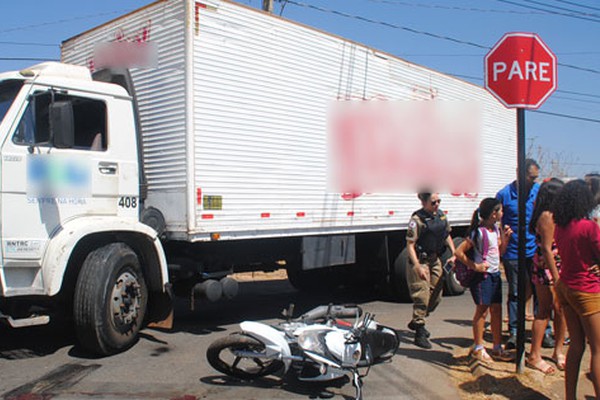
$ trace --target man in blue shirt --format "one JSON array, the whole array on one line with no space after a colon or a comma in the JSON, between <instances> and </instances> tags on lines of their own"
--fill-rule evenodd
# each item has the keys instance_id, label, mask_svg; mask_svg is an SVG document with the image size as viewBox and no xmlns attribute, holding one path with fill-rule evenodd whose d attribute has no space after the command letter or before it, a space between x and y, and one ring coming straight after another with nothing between
<instances>
[{"instance_id":1,"label":"man in blue shirt","mask_svg":"<svg viewBox=\"0 0 600 400\"><path fill-rule=\"evenodd\" d=\"M509 286L508 299L509 328L510 336L506 345L507 349L516 348L516 343L518 292L518 200L517 181L513 181L498 192L496 198L502 202L503 208L503 214L502 223L511 227L514 233L510 238L507 249L503 256L503 263ZM534 203L538 193L540 185L534 181L538 180L540 167L534 159L527 159L525 163L527 192L525 226L529 227L534 207ZM532 291L531 274L533 259L536 249L535 235L526 228L526 263L527 281ZM551 338L547 333L544 341L545 347L550 344Z\"/></svg>"}]
</instances>

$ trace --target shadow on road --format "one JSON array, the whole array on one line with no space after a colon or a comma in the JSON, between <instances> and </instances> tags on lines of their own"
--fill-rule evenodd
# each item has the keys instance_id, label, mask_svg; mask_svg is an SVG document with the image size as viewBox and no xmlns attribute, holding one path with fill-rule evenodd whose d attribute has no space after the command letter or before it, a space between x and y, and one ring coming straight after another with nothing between
<instances>
[{"instance_id":1,"label":"shadow on road","mask_svg":"<svg viewBox=\"0 0 600 400\"><path fill-rule=\"evenodd\" d=\"M306 396L311 399L327 399L335 397L349 400L354 398L354 397L332 392L331 389L335 388L339 389L348 384L350 380L347 376L335 381L317 383L315 382L304 382L297 380L292 374L288 374L282 378L266 377L251 381L245 381L225 376L207 376L200 379L202 383L215 386L238 387L251 387L263 389L277 389L300 395ZM268 392L265 392L264 398L269 398Z\"/></svg>"},{"instance_id":2,"label":"shadow on road","mask_svg":"<svg viewBox=\"0 0 600 400\"><path fill-rule=\"evenodd\" d=\"M478 377L476 380L460 384L461 389L470 394L482 396L482 398L491 398L496 395L508 398L518 398L521 400L550 400L551 398L536 390L524 385L514 376L510 377L500 378L487 374Z\"/></svg>"},{"instance_id":3,"label":"shadow on road","mask_svg":"<svg viewBox=\"0 0 600 400\"><path fill-rule=\"evenodd\" d=\"M0 358L10 360L25 359L45 356L54 353L64 347L72 346L75 342L74 332L71 325L57 321L47 325L14 329L2 328L0 331Z\"/></svg>"},{"instance_id":4,"label":"shadow on road","mask_svg":"<svg viewBox=\"0 0 600 400\"><path fill-rule=\"evenodd\" d=\"M173 329L164 332L185 332L197 335L208 335L215 332L225 331L227 326L246 320L270 320L282 318L282 310L287 308L291 303L295 304L294 316L298 316L316 306L330 303L339 304L351 303L358 304L377 299L373 294L353 292L346 290L318 294L297 292L286 279L280 280L240 282L240 294L232 300L213 303L198 300L191 312L189 299L175 299L175 316ZM91 359L98 359L78 346L72 323L52 318L49 325L14 329L0 328L0 359L23 359L41 357L51 354L65 347L70 347L69 355L76 358ZM167 344L153 336L153 331L163 331L157 328L148 328L140 333L140 339L151 341L163 346Z\"/></svg>"}]
</instances>

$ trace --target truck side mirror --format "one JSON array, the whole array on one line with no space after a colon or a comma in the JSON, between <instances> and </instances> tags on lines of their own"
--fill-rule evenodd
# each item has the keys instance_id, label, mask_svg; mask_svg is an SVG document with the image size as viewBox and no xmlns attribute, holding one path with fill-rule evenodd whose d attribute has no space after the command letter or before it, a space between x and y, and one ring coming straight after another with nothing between
<instances>
[{"instance_id":1,"label":"truck side mirror","mask_svg":"<svg viewBox=\"0 0 600 400\"><path fill-rule=\"evenodd\" d=\"M49 112L50 114L50 132L52 143L57 148L72 148L74 144L74 120L72 103L69 101L56 101L50 104Z\"/></svg>"}]
</instances>

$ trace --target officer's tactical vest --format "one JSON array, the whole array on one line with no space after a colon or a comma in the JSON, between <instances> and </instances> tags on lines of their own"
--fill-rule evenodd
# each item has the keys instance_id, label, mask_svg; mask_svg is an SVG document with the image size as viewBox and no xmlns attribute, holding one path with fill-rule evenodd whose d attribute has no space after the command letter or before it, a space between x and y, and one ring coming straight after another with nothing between
<instances>
[{"instance_id":1,"label":"officer's tactical vest","mask_svg":"<svg viewBox=\"0 0 600 400\"><path fill-rule=\"evenodd\" d=\"M412 214L417 215L424 225L422 232L419 232L419 236L416 244L418 252L424 252L431 256L435 254L440 255L445 249L445 241L448 235L445 219L446 217L442 211L437 210L437 218L433 215L422 209L421 209Z\"/></svg>"}]
</instances>

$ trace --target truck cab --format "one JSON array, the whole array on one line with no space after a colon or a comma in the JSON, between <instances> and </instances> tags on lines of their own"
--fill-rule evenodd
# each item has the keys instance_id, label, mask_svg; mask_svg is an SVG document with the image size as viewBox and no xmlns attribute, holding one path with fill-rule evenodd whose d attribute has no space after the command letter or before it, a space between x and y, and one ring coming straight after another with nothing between
<instances>
[{"instance_id":1,"label":"truck cab","mask_svg":"<svg viewBox=\"0 0 600 400\"><path fill-rule=\"evenodd\" d=\"M162 291L166 275L166 268L156 231L140 222L139 171L134 110L131 96L120 86L93 80L87 68L57 63L45 63L17 72L0 74L0 141L1 145L0 206L1 211L0 300L0 319L14 327L43 324L49 321L49 309L56 308L58 300L72 308L79 336L88 347L102 353L111 353L131 344L122 339L105 341L93 326L101 319L110 320L115 329L107 335L126 335L129 329L139 329L143 321L148 295L148 284L143 275L149 275L151 290ZM84 305L100 309L95 313L83 309ZM122 263L123 252L130 257L127 265ZM111 266L110 256L122 259Z\"/></svg>"}]
</instances>

